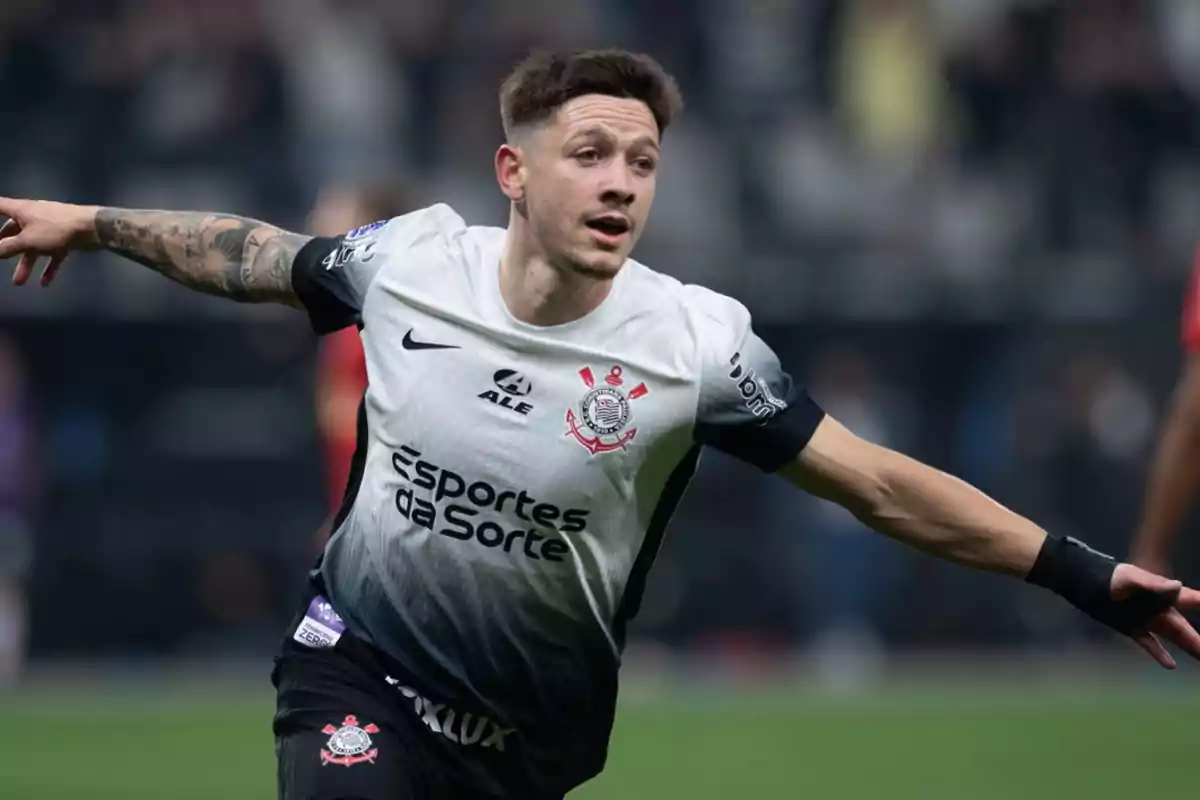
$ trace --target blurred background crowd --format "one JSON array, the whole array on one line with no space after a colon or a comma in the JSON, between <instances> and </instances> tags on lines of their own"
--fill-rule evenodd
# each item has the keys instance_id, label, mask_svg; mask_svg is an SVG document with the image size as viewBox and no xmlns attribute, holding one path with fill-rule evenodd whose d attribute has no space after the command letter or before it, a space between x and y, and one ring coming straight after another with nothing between
<instances>
[{"instance_id":1,"label":"blurred background crowd","mask_svg":"<svg viewBox=\"0 0 1200 800\"><path fill-rule=\"evenodd\" d=\"M338 0L6 0L0 6L0 193L88 203L230 211L304 231L332 233L431 202L447 201L471 222L503 225L507 211L490 164L501 135L495 95L504 73L531 47L620 46L651 52L678 77L689 107L666 134L664 167L651 225L636 256L658 270L732 294L751 307L761 333L818 400L857 432L966 478L1047 527L1123 555L1137 518L1148 457L1179 362L1178 321L1200 223L1200 3L1183 0ZM295 312L215 301L110 256L79 256L51 290L0 291L0 653L28 649L31 659L262 656L276 646L344 476L346 427L362 387L352 339L319 343ZM938 563L871 534L839 510L713 453L669 533L636 628L639 642L680 653L811 654L837 678L863 674L904 651L1041 652L1105 644L1108 637L1064 604L1015 582ZM1200 581L1200 545L1185 538L1177 565L1182 577Z\"/></svg>"}]
</instances>

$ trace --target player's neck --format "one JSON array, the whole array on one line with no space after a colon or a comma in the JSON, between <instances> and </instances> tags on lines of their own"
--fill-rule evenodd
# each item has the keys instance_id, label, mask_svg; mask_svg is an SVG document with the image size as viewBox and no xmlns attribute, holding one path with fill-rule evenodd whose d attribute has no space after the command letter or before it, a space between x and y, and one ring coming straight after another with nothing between
<instances>
[{"instance_id":1,"label":"player's neck","mask_svg":"<svg viewBox=\"0 0 1200 800\"><path fill-rule=\"evenodd\" d=\"M587 277L556 266L540 252L533 252L511 230L500 265L500 292L510 314L518 320L527 324L542 326L560 325L580 319L598 308L611 291L613 281Z\"/></svg>"}]
</instances>

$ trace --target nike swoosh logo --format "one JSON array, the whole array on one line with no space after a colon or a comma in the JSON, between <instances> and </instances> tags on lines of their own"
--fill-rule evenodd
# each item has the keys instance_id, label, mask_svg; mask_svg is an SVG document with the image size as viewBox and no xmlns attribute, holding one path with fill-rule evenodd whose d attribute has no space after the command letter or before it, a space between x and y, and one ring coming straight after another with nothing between
<instances>
[{"instance_id":1,"label":"nike swoosh logo","mask_svg":"<svg viewBox=\"0 0 1200 800\"><path fill-rule=\"evenodd\" d=\"M412 338L412 328L405 335L402 341L402 347L407 350L422 350L445 349L460 349L459 346L429 342L417 341Z\"/></svg>"}]
</instances>

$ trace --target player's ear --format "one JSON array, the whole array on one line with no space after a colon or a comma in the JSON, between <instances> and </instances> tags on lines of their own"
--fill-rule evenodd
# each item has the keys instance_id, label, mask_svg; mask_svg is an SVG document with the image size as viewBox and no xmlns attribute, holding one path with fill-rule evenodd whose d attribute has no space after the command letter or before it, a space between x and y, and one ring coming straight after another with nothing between
<instances>
[{"instance_id":1,"label":"player's ear","mask_svg":"<svg viewBox=\"0 0 1200 800\"><path fill-rule=\"evenodd\" d=\"M498 148L495 158L495 167L498 182L503 193L514 202L519 202L524 199L527 171L524 154L519 146L509 143L505 143Z\"/></svg>"}]
</instances>

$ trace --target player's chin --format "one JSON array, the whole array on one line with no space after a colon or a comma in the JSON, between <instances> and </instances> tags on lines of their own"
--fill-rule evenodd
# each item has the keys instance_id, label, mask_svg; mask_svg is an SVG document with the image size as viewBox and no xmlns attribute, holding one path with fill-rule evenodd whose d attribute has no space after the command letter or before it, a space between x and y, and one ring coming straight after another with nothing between
<instances>
[{"instance_id":1,"label":"player's chin","mask_svg":"<svg viewBox=\"0 0 1200 800\"><path fill-rule=\"evenodd\" d=\"M579 254L578 258L572 259L572 266L575 272L586 277L601 280L611 279L619 272L627 257L626 252L598 252L593 250Z\"/></svg>"},{"instance_id":2,"label":"player's chin","mask_svg":"<svg viewBox=\"0 0 1200 800\"><path fill-rule=\"evenodd\" d=\"M580 274L599 279L608 279L614 277L620 270L629 256L629 241L606 243L592 241L577 249L572 261L576 271Z\"/></svg>"}]
</instances>

